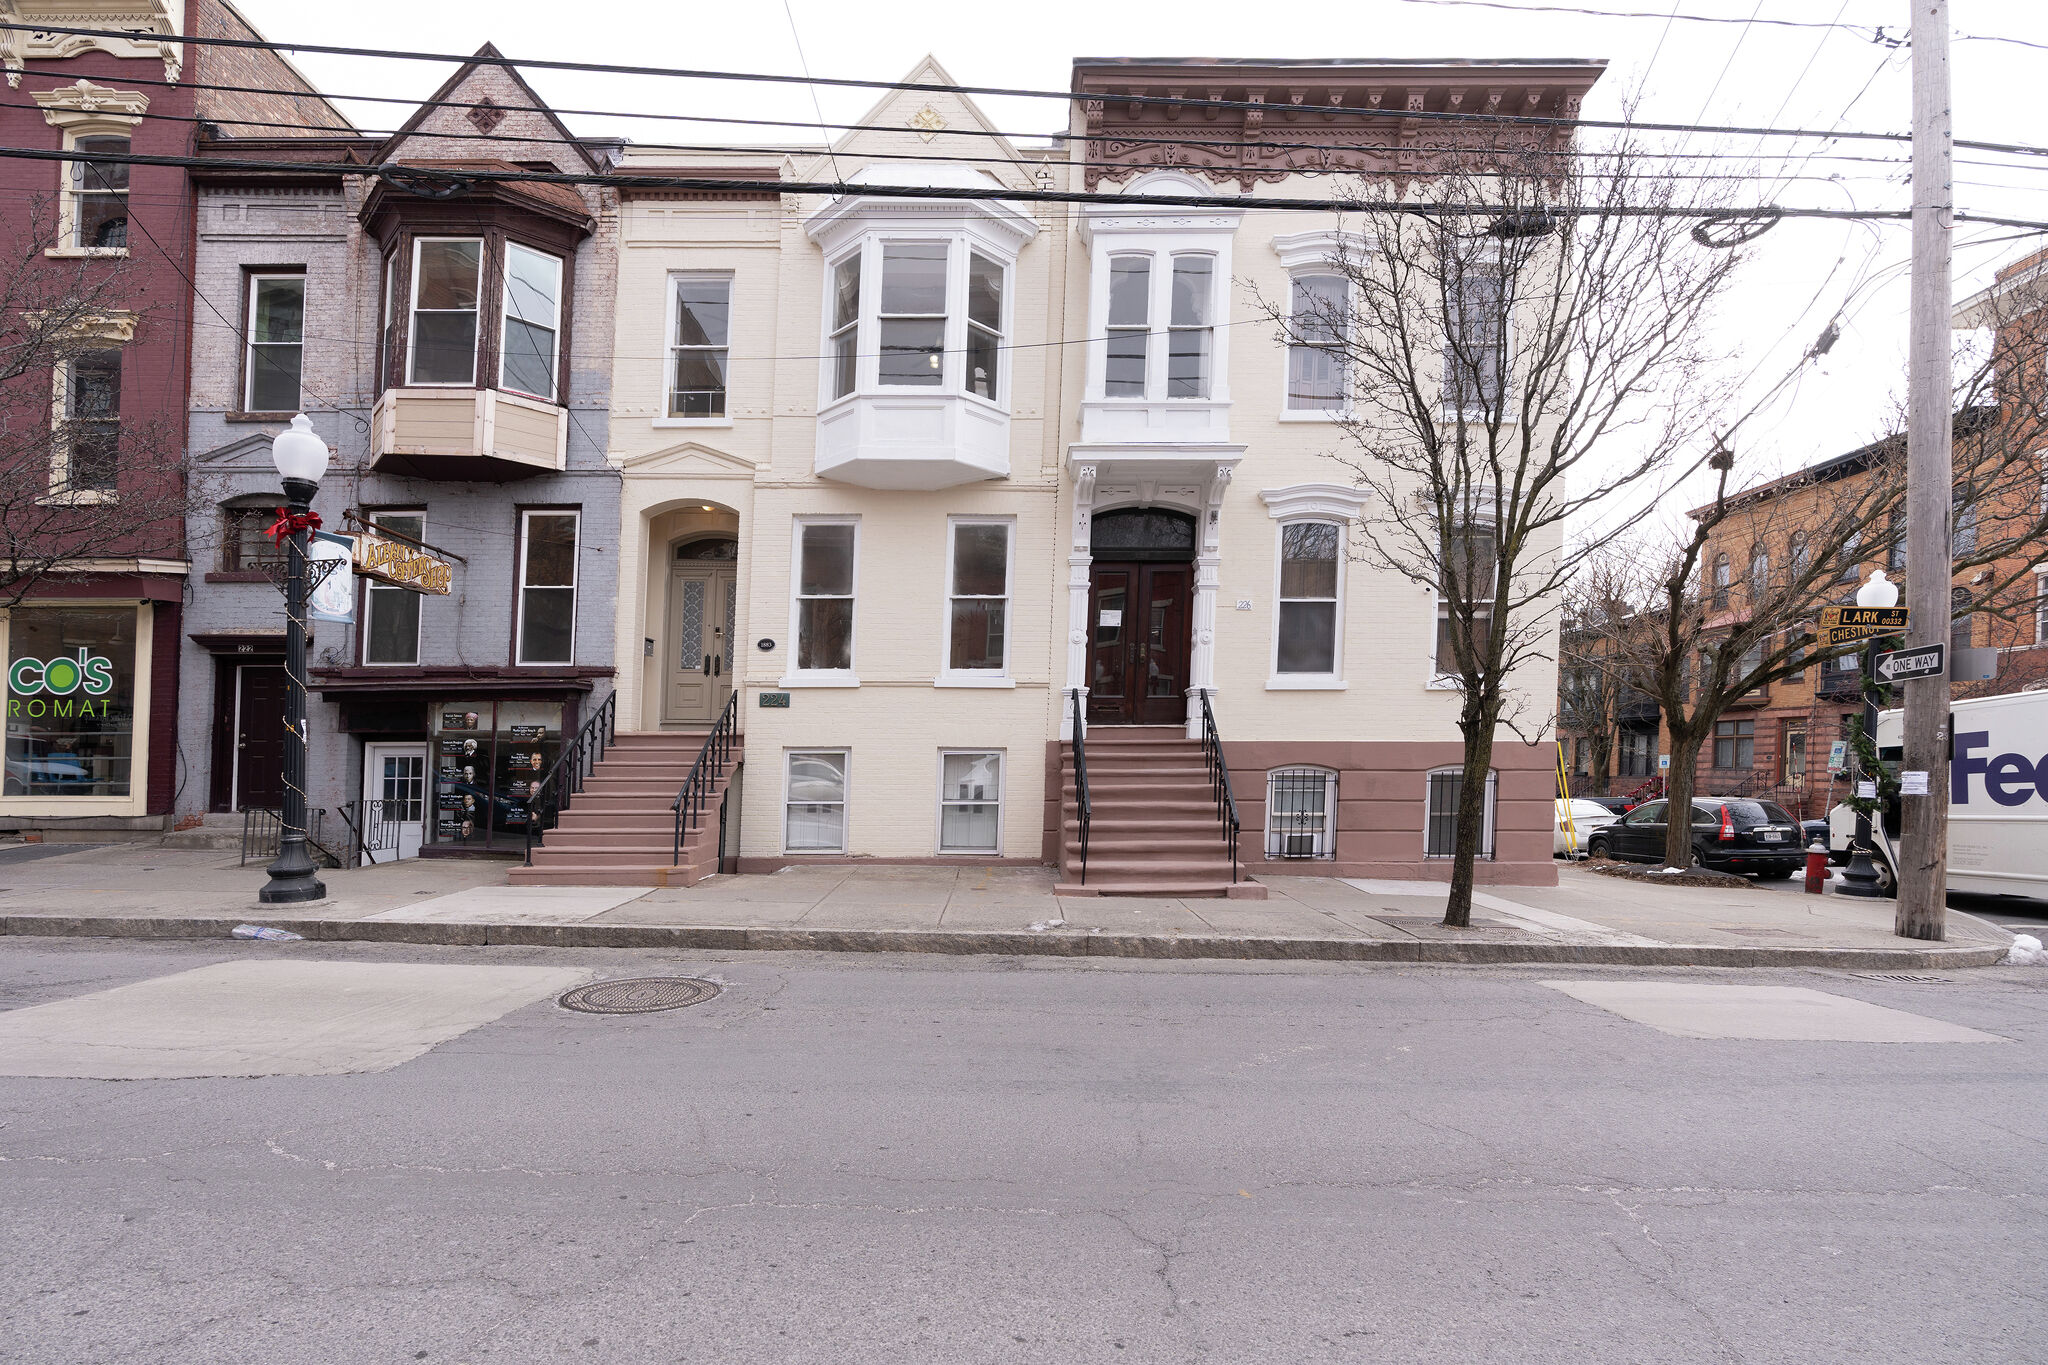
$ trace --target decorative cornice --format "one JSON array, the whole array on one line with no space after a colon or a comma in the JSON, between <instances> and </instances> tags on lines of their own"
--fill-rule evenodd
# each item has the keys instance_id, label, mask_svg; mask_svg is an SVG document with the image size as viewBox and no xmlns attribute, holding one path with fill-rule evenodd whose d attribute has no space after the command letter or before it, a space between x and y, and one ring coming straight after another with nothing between
<instances>
[{"instance_id":1,"label":"decorative cornice","mask_svg":"<svg viewBox=\"0 0 2048 1365\"><path fill-rule=\"evenodd\" d=\"M0 20L19 27L0 29L0 60L9 88L18 88L27 61L60 61L94 50L120 58L161 59L167 81L178 81L182 66L182 45L174 39L184 28L185 4L180 0L45 0L0 0ZM123 37L101 37L41 30L38 25L60 28L124 29Z\"/></svg>"},{"instance_id":2,"label":"decorative cornice","mask_svg":"<svg viewBox=\"0 0 2048 1365\"><path fill-rule=\"evenodd\" d=\"M1272 245L1284 268L1290 272L1311 267L1336 264L1341 260L1360 261L1370 252L1363 234L1330 229L1278 235L1272 239Z\"/></svg>"},{"instance_id":3,"label":"decorative cornice","mask_svg":"<svg viewBox=\"0 0 2048 1365\"><path fill-rule=\"evenodd\" d=\"M127 91L101 86L81 77L73 84L30 93L33 100L42 109L49 125L62 128L91 123L131 126L140 123L149 105L148 96L142 92Z\"/></svg>"},{"instance_id":4,"label":"decorative cornice","mask_svg":"<svg viewBox=\"0 0 2048 1365\"><path fill-rule=\"evenodd\" d=\"M1320 517L1344 521L1357 520L1370 496L1367 490L1350 486L1325 483L1307 483L1260 491L1259 497L1266 505L1273 520L1286 520L1303 517Z\"/></svg>"}]
</instances>

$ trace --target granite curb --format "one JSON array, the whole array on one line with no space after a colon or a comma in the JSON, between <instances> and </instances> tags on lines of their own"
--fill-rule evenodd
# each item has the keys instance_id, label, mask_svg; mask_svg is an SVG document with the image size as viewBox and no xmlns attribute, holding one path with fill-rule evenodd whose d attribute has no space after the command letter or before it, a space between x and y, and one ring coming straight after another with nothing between
<instances>
[{"instance_id":1,"label":"granite curb","mask_svg":"<svg viewBox=\"0 0 2048 1365\"><path fill-rule=\"evenodd\" d=\"M1801 967L1868 970L1917 970L1990 966L2006 955L2005 946L1874 948L1672 944L1636 946L1523 941L1376 940L1193 934L1150 935L1114 932L831 929L619 924L466 924L262 917L261 922L314 940L472 946L841 952L1175 959L1280 960L1476 965L1536 964L1674 967ZM223 937L248 918L123 916L0 915L0 936L194 939Z\"/></svg>"}]
</instances>

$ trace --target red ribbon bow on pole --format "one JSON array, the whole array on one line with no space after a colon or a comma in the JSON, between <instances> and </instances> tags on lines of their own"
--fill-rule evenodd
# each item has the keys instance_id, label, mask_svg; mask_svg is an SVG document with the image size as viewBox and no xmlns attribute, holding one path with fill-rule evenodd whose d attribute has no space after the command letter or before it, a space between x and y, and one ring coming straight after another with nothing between
<instances>
[{"instance_id":1,"label":"red ribbon bow on pole","mask_svg":"<svg viewBox=\"0 0 2048 1365\"><path fill-rule=\"evenodd\" d=\"M292 513L281 507L277 509L277 520L264 532L278 542L300 530L318 530L323 522L317 513L310 511L298 514Z\"/></svg>"}]
</instances>

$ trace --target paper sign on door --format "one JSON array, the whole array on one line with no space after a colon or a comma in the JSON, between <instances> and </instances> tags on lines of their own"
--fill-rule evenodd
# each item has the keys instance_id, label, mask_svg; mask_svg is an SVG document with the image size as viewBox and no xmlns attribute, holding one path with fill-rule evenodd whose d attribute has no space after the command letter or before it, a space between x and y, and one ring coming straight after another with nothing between
<instances>
[{"instance_id":1,"label":"paper sign on door","mask_svg":"<svg viewBox=\"0 0 2048 1365\"><path fill-rule=\"evenodd\" d=\"M1121 609L1105 609L1100 612L1099 624L1104 627L1120 627L1123 613Z\"/></svg>"}]
</instances>

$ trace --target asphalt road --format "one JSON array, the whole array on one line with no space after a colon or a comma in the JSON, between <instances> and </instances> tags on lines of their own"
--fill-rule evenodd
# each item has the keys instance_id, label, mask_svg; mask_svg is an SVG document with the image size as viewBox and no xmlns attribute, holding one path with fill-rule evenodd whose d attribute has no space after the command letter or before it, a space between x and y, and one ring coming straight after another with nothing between
<instances>
[{"instance_id":1,"label":"asphalt road","mask_svg":"<svg viewBox=\"0 0 2048 1365\"><path fill-rule=\"evenodd\" d=\"M0 940L0 1009L16 1009L231 960L594 967L603 977L692 972L725 983L718 999L677 1012L608 1019L527 1004L380 1073L228 1080L0 1080L0 1360L30 1362L1059 1362L2040 1362L2048 1353L2048 970L1999 967L1923 986L1818 972L1655 972L630 953ZM1673 1036L1540 984L1586 981L1801 986L1995 1034L2010 1043L1792 1043Z\"/></svg>"}]
</instances>

